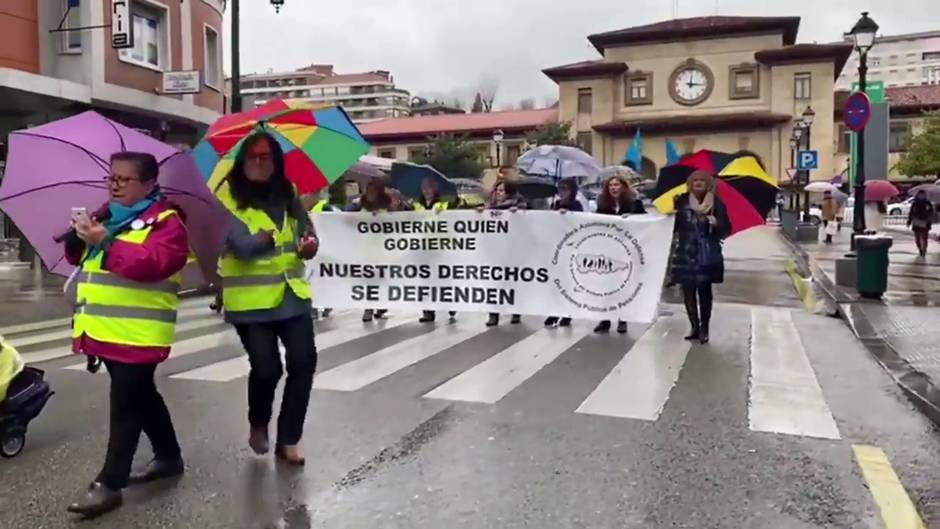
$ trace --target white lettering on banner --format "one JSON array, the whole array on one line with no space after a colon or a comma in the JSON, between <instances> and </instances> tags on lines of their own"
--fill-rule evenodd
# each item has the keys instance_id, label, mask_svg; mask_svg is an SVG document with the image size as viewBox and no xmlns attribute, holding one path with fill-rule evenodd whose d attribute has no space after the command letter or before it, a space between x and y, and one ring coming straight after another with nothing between
<instances>
[{"instance_id":1,"label":"white lettering on banner","mask_svg":"<svg viewBox=\"0 0 940 529\"><path fill-rule=\"evenodd\" d=\"M664 278L672 235L673 219L656 214L636 215L625 218L592 214L561 214L549 211L504 212L448 211L444 212L354 213L324 213L311 216L320 241L319 255L307 265L315 306L341 308L378 308L420 310L447 310L568 316L595 320L616 318L636 322L651 322L655 317Z\"/></svg>"}]
</instances>

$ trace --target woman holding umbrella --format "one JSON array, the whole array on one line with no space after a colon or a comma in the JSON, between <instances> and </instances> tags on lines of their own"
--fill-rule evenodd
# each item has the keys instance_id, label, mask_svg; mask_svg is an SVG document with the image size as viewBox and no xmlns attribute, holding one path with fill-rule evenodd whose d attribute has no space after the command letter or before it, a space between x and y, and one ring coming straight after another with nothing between
<instances>
[{"instance_id":1,"label":"woman holding umbrella","mask_svg":"<svg viewBox=\"0 0 940 529\"><path fill-rule=\"evenodd\" d=\"M598 197L596 214L627 216L633 214L645 214L646 210L640 198L631 188L626 180L620 176L612 176L605 181L601 194ZM611 328L611 320L600 321L594 329L594 333L608 333ZM619 321L617 327L617 333L622 334L627 333L627 322Z\"/></svg>"},{"instance_id":2,"label":"woman holding umbrella","mask_svg":"<svg viewBox=\"0 0 940 529\"><path fill-rule=\"evenodd\" d=\"M932 224L935 212L933 204L928 200L926 191L922 189L916 191L910 210L907 221L907 226L911 227L914 233L915 241L921 257L926 257L929 234Z\"/></svg>"},{"instance_id":3,"label":"woman holding umbrella","mask_svg":"<svg viewBox=\"0 0 940 529\"><path fill-rule=\"evenodd\" d=\"M285 173L283 152L278 142L266 132L258 132L246 138L226 179L227 186L218 191L219 199L231 215L227 249L219 263L223 284L223 302L226 320L233 325L247 353L251 368L248 379L248 415L250 432L248 444L256 454L266 454L269 449L269 425L276 388L283 373L278 341L284 344L287 376L278 423L274 456L291 464L303 465L305 460L299 446L303 431L317 360L311 311L310 289L305 277L303 261L311 259L317 254L318 242L308 216Z\"/></svg>"},{"instance_id":4,"label":"woman holding umbrella","mask_svg":"<svg viewBox=\"0 0 940 529\"><path fill-rule=\"evenodd\" d=\"M438 213L449 209L449 203L440 196L437 180L431 176L426 176L421 183L421 196L413 202L413 209L418 212L431 211ZM435 311L429 311L425 310L418 322L425 323L430 323L435 321L436 317ZM450 311L449 316L451 321L455 321L456 311Z\"/></svg>"},{"instance_id":5,"label":"woman holding umbrella","mask_svg":"<svg viewBox=\"0 0 940 529\"><path fill-rule=\"evenodd\" d=\"M122 505L122 490L130 483L140 483L183 474L184 470L180 447L169 412L154 382L156 366L168 358L174 338L180 276L188 257L188 237L179 209L164 198L157 183L159 166L155 156L145 153L121 152L111 156L111 174L108 178L110 202L92 215L79 211L74 214L71 231L64 238L66 260L77 267L76 312L73 319L73 351L102 359L111 377L109 441L104 464L96 479L82 496L68 507L68 511L86 516L102 515ZM151 440L155 458L142 473L131 476L131 468L141 431Z\"/></svg>"},{"instance_id":6,"label":"woman holding umbrella","mask_svg":"<svg viewBox=\"0 0 940 529\"><path fill-rule=\"evenodd\" d=\"M707 172L696 170L687 179L688 192L675 197L677 243L672 262L672 274L674 282L681 285L684 301L691 327L687 340L699 340L702 345L709 342L709 326L713 302L712 284L722 282L724 269L721 243L731 232L731 225L723 202L716 196L714 178Z\"/></svg>"}]
</instances>

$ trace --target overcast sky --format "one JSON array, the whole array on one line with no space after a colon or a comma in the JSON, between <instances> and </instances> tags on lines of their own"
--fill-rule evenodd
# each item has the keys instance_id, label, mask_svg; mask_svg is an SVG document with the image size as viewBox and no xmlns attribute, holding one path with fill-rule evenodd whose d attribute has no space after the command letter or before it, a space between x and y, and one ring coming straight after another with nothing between
<instances>
[{"instance_id":1,"label":"overcast sky","mask_svg":"<svg viewBox=\"0 0 940 529\"><path fill-rule=\"evenodd\" d=\"M481 83L498 83L497 108L517 103L521 98L534 98L539 106L554 101L555 85L540 72L542 68L600 57L585 38L589 34L673 18L673 0L287 0L278 16L267 0L241 0L242 22L242 73L289 70L313 63L333 64L340 74L380 69L392 71L397 85L416 95L467 99ZM716 14L726 15L803 16L798 41L805 42L838 40L858 20L860 11L868 9L885 35L940 29L940 0L718 0L678 0L679 18Z\"/></svg>"}]
</instances>

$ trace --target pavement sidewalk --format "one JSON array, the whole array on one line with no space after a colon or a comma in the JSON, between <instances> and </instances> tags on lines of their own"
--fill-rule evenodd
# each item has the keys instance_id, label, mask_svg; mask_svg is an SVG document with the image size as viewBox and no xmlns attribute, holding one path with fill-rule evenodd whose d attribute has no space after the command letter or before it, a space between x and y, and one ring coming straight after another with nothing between
<instances>
[{"instance_id":1,"label":"pavement sidewalk","mask_svg":"<svg viewBox=\"0 0 940 529\"><path fill-rule=\"evenodd\" d=\"M927 255L924 259L919 256L910 230L902 226L886 226L885 233L895 239L889 253L888 290L881 300L862 299L853 288L840 287L835 284L835 261L849 251L850 229L843 228L832 244L790 244L806 261L816 281L821 283L824 291L839 307L839 314L868 349L891 374L906 393L935 423L940 424L940 324L940 255L940 244L933 233Z\"/></svg>"}]
</instances>

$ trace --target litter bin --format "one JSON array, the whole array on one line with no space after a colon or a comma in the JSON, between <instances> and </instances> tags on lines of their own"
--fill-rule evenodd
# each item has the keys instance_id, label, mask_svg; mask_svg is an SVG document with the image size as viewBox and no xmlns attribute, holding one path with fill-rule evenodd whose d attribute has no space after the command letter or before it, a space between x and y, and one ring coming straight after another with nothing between
<instances>
[{"instance_id":1,"label":"litter bin","mask_svg":"<svg viewBox=\"0 0 940 529\"><path fill-rule=\"evenodd\" d=\"M861 235L855 237L857 253L857 276L856 285L859 295L868 298L880 298L887 289L887 285L889 261L889 250L893 243L893 239L887 236L879 235Z\"/></svg>"}]
</instances>

